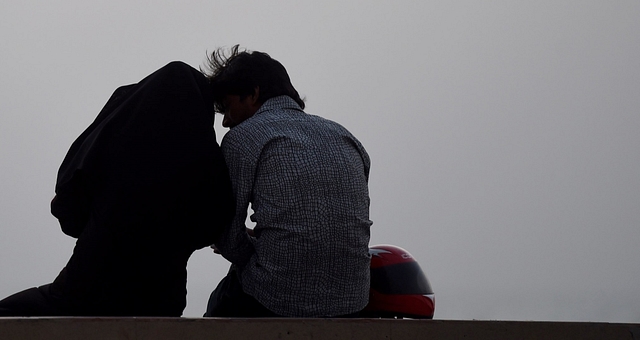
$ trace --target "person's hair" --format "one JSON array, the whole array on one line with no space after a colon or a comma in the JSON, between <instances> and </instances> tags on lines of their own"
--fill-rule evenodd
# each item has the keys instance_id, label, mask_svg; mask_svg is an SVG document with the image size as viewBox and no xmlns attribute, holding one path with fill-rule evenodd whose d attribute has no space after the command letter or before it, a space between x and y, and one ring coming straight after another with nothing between
<instances>
[{"instance_id":1,"label":"person's hair","mask_svg":"<svg viewBox=\"0 0 640 340\"><path fill-rule=\"evenodd\" d=\"M291 83L288 73L282 64L265 53L256 51L239 50L239 45L234 45L227 54L223 48L219 48L208 56L203 74L209 79L212 89L217 112L224 112L222 101L225 95L238 95L242 98L254 94L255 89L259 88L258 102L262 104L269 99L277 96L286 95L295 100L304 110L305 104Z\"/></svg>"}]
</instances>

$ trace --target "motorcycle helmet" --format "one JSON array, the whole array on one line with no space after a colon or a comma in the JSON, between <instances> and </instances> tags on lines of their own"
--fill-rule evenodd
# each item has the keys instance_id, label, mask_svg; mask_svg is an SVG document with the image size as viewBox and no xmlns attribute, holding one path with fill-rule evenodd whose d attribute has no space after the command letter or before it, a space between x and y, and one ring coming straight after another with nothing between
<instances>
[{"instance_id":1,"label":"motorcycle helmet","mask_svg":"<svg viewBox=\"0 0 640 340\"><path fill-rule=\"evenodd\" d=\"M435 307L435 296L428 280L421 268L410 253L404 249L391 245L376 245L370 247L371 261L370 269L371 279L369 302L362 313L364 317L429 319L433 318Z\"/></svg>"}]
</instances>

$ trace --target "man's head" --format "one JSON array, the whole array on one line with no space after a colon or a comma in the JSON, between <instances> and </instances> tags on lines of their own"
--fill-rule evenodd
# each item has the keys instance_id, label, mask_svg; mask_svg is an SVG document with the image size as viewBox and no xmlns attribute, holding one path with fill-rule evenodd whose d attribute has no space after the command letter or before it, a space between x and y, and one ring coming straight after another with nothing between
<instances>
[{"instance_id":1,"label":"man's head","mask_svg":"<svg viewBox=\"0 0 640 340\"><path fill-rule=\"evenodd\" d=\"M239 51L239 45L234 45L228 56L223 49L218 49L209 56L205 74L210 81L214 95L216 111L224 114L223 126L232 127L253 116L263 103L269 99L277 96L286 95L293 99L304 109L305 104L291 83L289 76L283 65L265 53L254 51Z\"/></svg>"}]
</instances>

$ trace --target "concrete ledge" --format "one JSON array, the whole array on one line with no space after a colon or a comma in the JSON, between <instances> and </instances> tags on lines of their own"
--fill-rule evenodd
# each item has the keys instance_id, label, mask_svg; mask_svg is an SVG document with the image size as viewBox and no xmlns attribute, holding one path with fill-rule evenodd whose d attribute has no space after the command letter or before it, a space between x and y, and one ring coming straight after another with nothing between
<instances>
[{"instance_id":1,"label":"concrete ledge","mask_svg":"<svg viewBox=\"0 0 640 340\"><path fill-rule=\"evenodd\" d=\"M96 339L160 340L169 339L229 339L234 340L253 339L383 339L387 340L402 339L614 339L640 340L640 324L557 322L468 321L434 320L345 319L237 319L215 318L211 319L197 318L0 318L0 339L14 340L49 339L53 340Z\"/></svg>"}]
</instances>

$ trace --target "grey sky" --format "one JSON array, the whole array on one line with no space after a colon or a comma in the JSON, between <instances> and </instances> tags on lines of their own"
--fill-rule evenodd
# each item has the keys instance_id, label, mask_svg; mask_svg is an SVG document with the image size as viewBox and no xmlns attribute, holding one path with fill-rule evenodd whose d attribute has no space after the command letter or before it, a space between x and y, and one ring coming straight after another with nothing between
<instances>
[{"instance_id":1,"label":"grey sky","mask_svg":"<svg viewBox=\"0 0 640 340\"><path fill-rule=\"evenodd\" d=\"M307 111L342 123L360 139L372 157L371 190L372 244L389 243L406 248L418 259L436 291L436 319L475 319L640 322L640 111L640 1L270 1L181 1L179 5L166 2L112 1L4 1L0 16L0 298L26 288L51 282L70 257L75 240L63 235L49 210L57 170L70 144L90 124L116 87L137 81L172 60L182 60L197 68L203 63L207 50L235 44L269 53L286 66L297 89L307 98ZM195 253L190 262L187 316L201 316L210 292L227 271L228 263L206 249ZM220 139L225 130L217 126Z\"/></svg>"}]
</instances>

